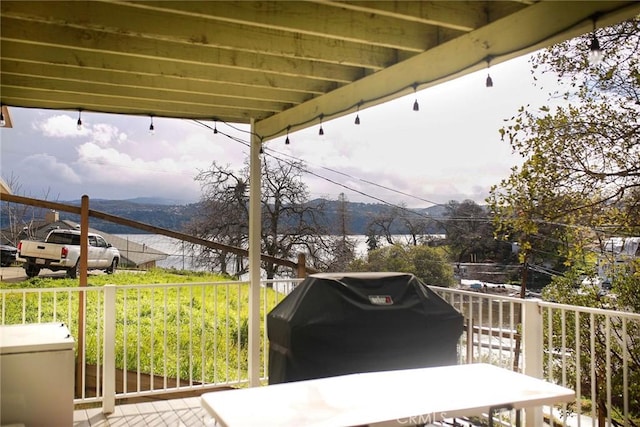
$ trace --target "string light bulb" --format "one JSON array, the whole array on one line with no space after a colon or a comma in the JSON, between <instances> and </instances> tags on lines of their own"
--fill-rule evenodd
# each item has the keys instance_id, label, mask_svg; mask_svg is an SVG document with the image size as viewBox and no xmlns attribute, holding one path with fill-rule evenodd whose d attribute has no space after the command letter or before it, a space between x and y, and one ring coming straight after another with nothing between
<instances>
[{"instance_id":1,"label":"string light bulb","mask_svg":"<svg viewBox=\"0 0 640 427\"><path fill-rule=\"evenodd\" d=\"M82 124L81 115L81 110L78 110L77 130L82 130L83 122Z\"/></svg>"},{"instance_id":2,"label":"string light bulb","mask_svg":"<svg viewBox=\"0 0 640 427\"><path fill-rule=\"evenodd\" d=\"M486 87L489 88L493 87L493 82L491 77L490 74L488 74L486 80Z\"/></svg>"},{"instance_id":3,"label":"string light bulb","mask_svg":"<svg viewBox=\"0 0 640 427\"><path fill-rule=\"evenodd\" d=\"M358 103L357 108L356 116L354 121L355 125L360 125L359 111L360 103Z\"/></svg>"},{"instance_id":4,"label":"string light bulb","mask_svg":"<svg viewBox=\"0 0 640 427\"><path fill-rule=\"evenodd\" d=\"M3 111L2 110L3 106L0 106L0 127L2 127L6 126L6 122Z\"/></svg>"},{"instance_id":5,"label":"string light bulb","mask_svg":"<svg viewBox=\"0 0 640 427\"><path fill-rule=\"evenodd\" d=\"M153 116L150 116L150 121L149 132L152 136L153 135L155 134L155 130L153 122Z\"/></svg>"},{"instance_id":6,"label":"string light bulb","mask_svg":"<svg viewBox=\"0 0 640 427\"><path fill-rule=\"evenodd\" d=\"M290 125L288 125L287 128L286 138L285 141L285 145L289 145L290 144L289 133L290 129Z\"/></svg>"},{"instance_id":7,"label":"string light bulb","mask_svg":"<svg viewBox=\"0 0 640 427\"><path fill-rule=\"evenodd\" d=\"M490 72L488 72L485 85L486 85L487 88L489 88L493 87L493 81L489 73ZM487 69L491 68L490 67L490 63L491 59L489 57L487 60Z\"/></svg>"},{"instance_id":8,"label":"string light bulb","mask_svg":"<svg viewBox=\"0 0 640 427\"><path fill-rule=\"evenodd\" d=\"M324 133L322 125L323 118L323 114L321 114L320 117L320 122L319 135L322 136L324 135Z\"/></svg>"},{"instance_id":9,"label":"string light bulb","mask_svg":"<svg viewBox=\"0 0 640 427\"><path fill-rule=\"evenodd\" d=\"M414 90L414 94L416 97L416 98L413 105L413 111L419 111L419 104L417 98L417 83L413 85Z\"/></svg>"},{"instance_id":10,"label":"string light bulb","mask_svg":"<svg viewBox=\"0 0 640 427\"><path fill-rule=\"evenodd\" d=\"M593 28L591 40L589 47L589 52L588 56L590 65L597 65L602 61L603 57L603 53L601 49L599 41L596 35L596 22L594 18L593 23Z\"/></svg>"},{"instance_id":11,"label":"string light bulb","mask_svg":"<svg viewBox=\"0 0 640 427\"><path fill-rule=\"evenodd\" d=\"M217 120L214 119L214 131L213 129L214 134L217 134L218 133L217 126Z\"/></svg>"}]
</instances>

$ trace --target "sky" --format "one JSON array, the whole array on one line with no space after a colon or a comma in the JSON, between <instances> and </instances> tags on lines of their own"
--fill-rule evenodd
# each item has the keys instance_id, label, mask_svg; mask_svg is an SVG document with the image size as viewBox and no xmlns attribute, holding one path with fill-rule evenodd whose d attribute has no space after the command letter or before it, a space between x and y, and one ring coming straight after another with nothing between
<instances>
[{"instance_id":1,"label":"sky","mask_svg":"<svg viewBox=\"0 0 640 427\"><path fill-rule=\"evenodd\" d=\"M349 201L371 203L383 202L415 208L469 199L482 204L492 186L508 176L512 167L523 160L513 153L507 141L501 141L499 131L522 105L541 106L549 103L547 86L534 85L527 55L492 67L488 70L494 83L492 88L485 87L486 69L378 106L359 110L361 125L354 125L355 113L323 123L324 136L318 136L318 125L290 134L290 145L284 145L284 136L268 142L265 146L267 153L288 159L302 159L313 174L304 174L310 198L337 199L342 192ZM2 178L12 185L13 194L56 201L78 200L85 194L91 198L121 200L142 197L158 197L185 203L197 202L201 195L200 183L194 180L199 171L207 170L213 161L239 171L248 156L248 147L190 120L154 118L155 134L149 132L150 118L82 112L83 129L77 130L78 111L26 109L9 107L14 128L0 130L0 165ZM217 123L218 130L248 141L248 134L235 129L248 130L248 126ZM420 111L412 111L416 97L420 105ZM542 76L542 80L555 81L554 76Z\"/></svg>"}]
</instances>

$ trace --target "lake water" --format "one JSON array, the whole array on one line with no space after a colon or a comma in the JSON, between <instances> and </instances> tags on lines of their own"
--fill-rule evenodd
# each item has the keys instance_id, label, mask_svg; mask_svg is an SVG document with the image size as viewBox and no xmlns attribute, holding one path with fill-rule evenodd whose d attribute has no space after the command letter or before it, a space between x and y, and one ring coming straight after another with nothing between
<instances>
[{"instance_id":1,"label":"lake water","mask_svg":"<svg viewBox=\"0 0 640 427\"><path fill-rule=\"evenodd\" d=\"M157 234L117 234L118 237L152 248L167 254L167 258L156 262L157 267L181 270L202 271L206 270L206 268L196 266L194 260L189 251L190 244L177 239ZM356 252L356 256L361 257L366 255L367 249L366 236L362 235L354 235L349 237L355 244ZM410 236L402 235L393 236L395 242L405 244L411 241ZM387 243L381 240L379 244L383 245ZM436 236L440 238L443 236Z\"/></svg>"}]
</instances>

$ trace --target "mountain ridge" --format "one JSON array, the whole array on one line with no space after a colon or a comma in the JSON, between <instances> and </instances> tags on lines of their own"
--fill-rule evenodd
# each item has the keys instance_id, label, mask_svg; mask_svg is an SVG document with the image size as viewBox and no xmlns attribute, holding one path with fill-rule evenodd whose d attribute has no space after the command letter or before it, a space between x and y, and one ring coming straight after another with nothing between
<instances>
[{"instance_id":1,"label":"mountain ridge","mask_svg":"<svg viewBox=\"0 0 640 427\"><path fill-rule=\"evenodd\" d=\"M90 209L102 212L159 227L177 231L182 231L189 220L195 216L202 208L201 202L191 203L174 203L176 200L157 198L141 197L130 199L90 199ZM321 224L331 229L337 222L344 209L349 220L347 227L349 234L360 235L367 234L366 227L371 218L388 210L391 206L381 203L343 202L318 198L308 201L309 205L323 207L325 216L325 223ZM112 234L135 234L141 231L107 221L95 218L90 218L91 227ZM439 205L426 208L407 209L419 215L429 217L437 221L444 218L445 206ZM34 218L44 218L46 209L29 207L30 212L25 215ZM79 222L79 215L64 212L60 212L60 219L69 220ZM440 226L434 225L429 229L428 234L439 234L443 233ZM80 200L58 201L65 204L80 205ZM2 229L7 226L5 217L0 218ZM402 230L396 228L393 234L403 234Z\"/></svg>"}]
</instances>

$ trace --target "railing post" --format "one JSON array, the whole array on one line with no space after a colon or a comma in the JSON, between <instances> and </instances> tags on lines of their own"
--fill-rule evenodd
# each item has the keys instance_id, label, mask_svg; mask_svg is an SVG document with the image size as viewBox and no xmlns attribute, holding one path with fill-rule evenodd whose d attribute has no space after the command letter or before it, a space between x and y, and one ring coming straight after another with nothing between
<instances>
[{"instance_id":1,"label":"railing post","mask_svg":"<svg viewBox=\"0 0 640 427\"><path fill-rule=\"evenodd\" d=\"M467 341L466 356L466 365L474 362L473 354L474 354L473 348L474 344L473 329L474 326L472 317L470 315L467 320L467 326L466 337Z\"/></svg>"},{"instance_id":2,"label":"railing post","mask_svg":"<svg viewBox=\"0 0 640 427\"><path fill-rule=\"evenodd\" d=\"M537 378L543 379L543 318L541 308L537 302L532 300L523 300L522 303L522 329L523 343L523 359L524 374ZM535 427L543 425L543 420L542 407L525 409L525 427Z\"/></svg>"},{"instance_id":3,"label":"railing post","mask_svg":"<svg viewBox=\"0 0 640 427\"><path fill-rule=\"evenodd\" d=\"M115 396L116 392L115 388L116 382L115 357L116 318L116 285L104 285L104 329L103 346L104 350L103 373L103 414L113 413L115 409Z\"/></svg>"}]
</instances>

